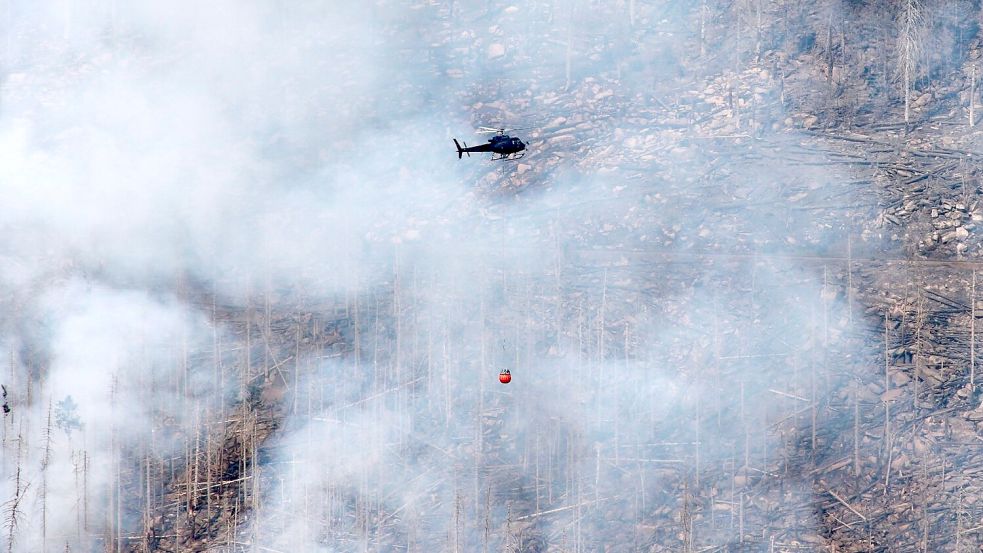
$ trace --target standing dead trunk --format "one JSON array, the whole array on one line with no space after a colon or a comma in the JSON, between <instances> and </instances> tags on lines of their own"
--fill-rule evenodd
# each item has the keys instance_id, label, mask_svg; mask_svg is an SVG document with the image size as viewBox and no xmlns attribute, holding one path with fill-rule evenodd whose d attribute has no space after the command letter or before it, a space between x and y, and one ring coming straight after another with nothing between
<instances>
[{"instance_id":1,"label":"standing dead trunk","mask_svg":"<svg viewBox=\"0 0 983 553\"><path fill-rule=\"evenodd\" d=\"M974 269L972 273L971 294L970 300L971 306L970 337L970 385L972 391L975 387L975 330L976 308L976 270Z\"/></svg>"},{"instance_id":2,"label":"standing dead trunk","mask_svg":"<svg viewBox=\"0 0 983 553\"><path fill-rule=\"evenodd\" d=\"M565 83L564 90L569 90L571 83L572 52L573 30L573 4L571 4L567 33L565 63Z\"/></svg>"},{"instance_id":3,"label":"standing dead trunk","mask_svg":"<svg viewBox=\"0 0 983 553\"><path fill-rule=\"evenodd\" d=\"M901 82L904 101L904 116L906 127L910 122L911 98L921 46L921 32L922 16L921 11L922 7L921 0L901 0L897 19L898 33L897 38L898 60L898 74Z\"/></svg>"},{"instance_id":4,"label":"standing dead trunk","mask_svg":"<svg viewBox=\"0 0 983 553\"><path fill-rule=\"evenodd\" d=\"M971 80L969 104L969 127L975 127L975 99L976 95L975 91L976 77L976 63L974 62L971 69Z\"/></svg>"}]
</instances>

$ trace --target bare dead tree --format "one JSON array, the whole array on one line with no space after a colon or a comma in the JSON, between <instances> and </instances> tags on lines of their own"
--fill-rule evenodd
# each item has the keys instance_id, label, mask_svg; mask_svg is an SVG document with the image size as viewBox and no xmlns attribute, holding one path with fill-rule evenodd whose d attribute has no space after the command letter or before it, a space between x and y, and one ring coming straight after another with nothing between
<instances>
[{"instance_id":1,"label":"bare dead tree","mask_svg":"<svg viewBox=\"0 0 983 553\"><path fill-rule=\"evenodd\" d=\"M910 123L910 114L911 98L921 47L922 11L922 0L901 0L896 20L898 29L897 41L898 57L898 77L901 83L905 106L904 118L906 125Z\"/></svg>"},{"instance_id":2,"label":"bare dead tree","mask_svg":"<svg viewBox=\"0 0 983 553\"><path fill-rule=\"evenodd\" d=\"M41 489L39 493L41 504L41 522L42 544L42 550L47 551L46 545L47 531L47 507L46 503L47 487L47 469L50 462L51 450L52 408L50 400L49 401L47 416L47 420L44 431L44 443L41 462Z\"/></svg>"},{"instance_id":3,"label":"bare dead tree","mask_svg":"<svg viewBox=\"0 0 983 553\"><path fill-rule=\"evenodd\" d=\"M7 540L8 544L8 553L12 553L16 536L18 525L24 514L20 509L20 504L24 497L29 485L22 482L21 473L22 469L21 462L23 439L22 435L19 433L17 440L16 466L14 480L15 486L13 498L7 501L4 505L4 524L7 528L8 532Z\"/></svg>"},{"instance_id":4,"label":"bare dead tree","mask_svg":"<svg viewBox=\"0 0 983 553\"><path fill-rule=\"evenodd\" d=\"M975 107L976 85L976 64L974 61L971 68L971 79L969 105L969 127L975 127Z\"/></svg>"}]
</instances>

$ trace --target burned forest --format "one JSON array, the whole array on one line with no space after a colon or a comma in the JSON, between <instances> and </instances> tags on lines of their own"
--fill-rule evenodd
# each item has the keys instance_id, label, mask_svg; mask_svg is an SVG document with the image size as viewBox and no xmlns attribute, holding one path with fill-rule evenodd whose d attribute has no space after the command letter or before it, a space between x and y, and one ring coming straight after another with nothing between
<instances>
[{"instance_id":1,"label":"burned forest","mask_svg":"<svg viewBox=\"0 0 983 553\"><path fill-rule=\"evenodd\" d=\"M0 3L0 334L3 418L0 430L0 548L7 553L586 552L983 552L983 367L979 366L983 310L982 113L983 4L977 0L532 0L514 3L473 0L278 1L6 0ZM526 145L522 159L497 161L478 151L461 159L454 140L483 145L479 128L508 129Z\"/></svg>"}]
</instances>

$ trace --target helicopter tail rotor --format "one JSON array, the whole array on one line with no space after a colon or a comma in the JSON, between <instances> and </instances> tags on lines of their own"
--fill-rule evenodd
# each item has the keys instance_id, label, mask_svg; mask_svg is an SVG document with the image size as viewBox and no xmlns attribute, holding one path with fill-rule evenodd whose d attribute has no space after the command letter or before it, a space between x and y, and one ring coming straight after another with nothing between
<instances>
[{"instance_id":1,"label":"helicopter tail rotor","mask_svg":"<svg viewBox=\"0 0 983 553\"><path fill-rule=\"evenodd\" d=\"M459 159L461 159L463 153L467 153L468 157L471 157L469 152L466 151L467 145L465 141L464 147L463 149L456 139L453 139L454 142L457 149L457 151Z\"/></svg>"}]
</instances>

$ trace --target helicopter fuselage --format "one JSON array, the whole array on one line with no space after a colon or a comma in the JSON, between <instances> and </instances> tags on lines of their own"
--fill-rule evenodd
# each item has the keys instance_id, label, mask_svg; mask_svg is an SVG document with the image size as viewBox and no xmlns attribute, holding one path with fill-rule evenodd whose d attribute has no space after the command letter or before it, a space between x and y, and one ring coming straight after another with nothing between
<instances>
[{"instance_id":1,"label":"helicopter fuselage","mask_svg":"<svg viewBox=\"0 0 983 553\"><path fill-rule=\"evenodd\" d=\"M492 152L502 155L511 155L525 150L525 144L518 138L514 138L507 135L497 135L488 140Z\"/></svg>"},{"instance_id":2,"label":"helicopter fuselage","mask_svg":"<svg viewBox=\"0 0 983 553\"><path fill-rule=\"evenodd\" d=\"M460 159L464 153L490 152L499 156L492 158L497 160L502 159L517 159L524 155L525 145L519 138L512 137L503 134L494 136L488 140L488 143L482 145L469 147L465 144L463 148L454 140L458 153Z\"/></svg>"}]
</instances>

